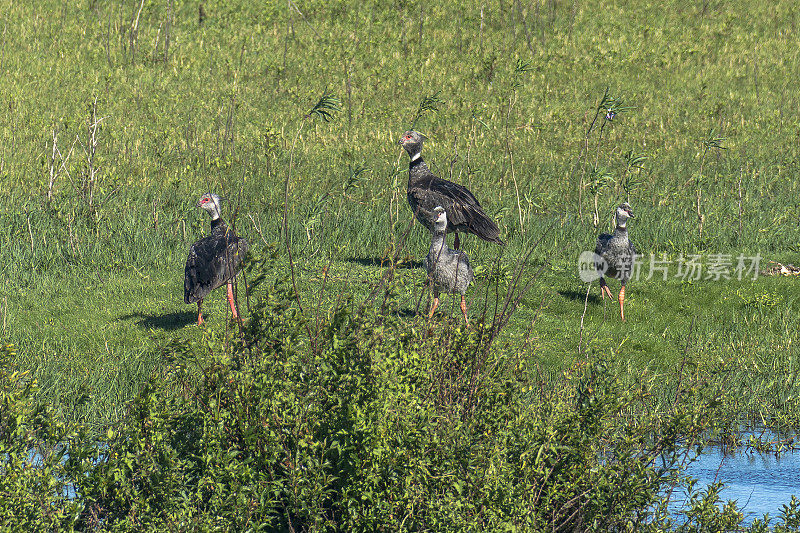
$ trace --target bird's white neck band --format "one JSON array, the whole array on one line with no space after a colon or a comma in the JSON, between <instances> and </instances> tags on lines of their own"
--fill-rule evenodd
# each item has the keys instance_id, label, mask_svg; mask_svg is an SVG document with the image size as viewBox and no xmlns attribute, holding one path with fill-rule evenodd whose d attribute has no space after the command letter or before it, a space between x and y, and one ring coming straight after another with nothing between
<instances>
[{"instance_id":1,"label":"bird's white neck band","mask_svg":"<svg viewBox=\"0 0 800 533\"><path fill-rule=\"evenodd\" d=\"M421 152L418 152L411 157L410 161L415 161L421 157Z\"/></svg>"}]
</instances>

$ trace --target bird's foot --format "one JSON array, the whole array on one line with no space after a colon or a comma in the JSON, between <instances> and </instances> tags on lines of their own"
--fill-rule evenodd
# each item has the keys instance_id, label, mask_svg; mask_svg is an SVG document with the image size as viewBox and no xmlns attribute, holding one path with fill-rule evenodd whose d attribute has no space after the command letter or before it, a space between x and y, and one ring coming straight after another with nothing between
<instances>
[{"instance_id":1,"label":"bird's foot","mask_svg":"<svg viewBox=\"0 0 800 533\"><path fill-rule=\"evenodd\" d=\"M433 305L432 306L429 312L428 317L429 321L433 317L434 313L438 307L439 303L439 301L438 297L434 297Z\"/></svg>"},{"instance_id":2,"label":"bird's foot","mask_svg":"<svg viewBox=\"0 0 800 533\"><path fill-rule=\"evenodd\" d=\"M463 295L462 294L460 305L466 324L466 328L469 328L469 320L467 315L467 311L465 299Z\"/></svg>"},{"instance_id":3,"label":"bird's foot","mask_svg":"<svg viewBox=\"0 0 800 533\"><path fill-rule=\"evenodd\" d=\"M227 283L227 296L233 319L238 319L239 315L237 309L236 301L235 296L233 291L233 287L231 283Z\"/></svg>"},{"instance_id":4,"label":"bird's foot","mask_svg":"<svg viewBox=\"0 0 800 533\"><path fill-rule=\"evenodd\" d=\"M602 285L601 288L601 295L604 299L607 295L610 299L614 300L613 294L612 294L608 285Z\"/></svg>"},{"instance_id":5,"label":"bird's foot","mask_svg":"<svg viewBox=\"0 0 800 533\"><path fill-rule=\"evenodd\" d=\"M204 321L201 308L202 308L202 299L197 302L197 306L198 316L197 323L198 327L203 325Z\"/></svg>"}]
</instances>

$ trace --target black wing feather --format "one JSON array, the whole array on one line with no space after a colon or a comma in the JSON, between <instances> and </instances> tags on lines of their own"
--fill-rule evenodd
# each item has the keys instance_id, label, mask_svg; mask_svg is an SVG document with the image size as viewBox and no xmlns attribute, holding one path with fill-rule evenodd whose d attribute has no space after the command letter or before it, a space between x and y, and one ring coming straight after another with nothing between
<instances>
[{"instance_id":1,"label":"black wing feather","mask_svg":"<svg viewBox=\"0 0 800 533\"><path fill-rule=\"evenodd\" d=\"M185 303L193 303L206 297L210 292L224 284L235 276L240 269L242 257L247 252L248 244L246 240L238 237L231 231L221 227L220 230L214 230L212 234L194 243L190 248L185 268Z\"/></svg>"},{"instance_id":2,"label":"black wing feather","mask_svg":"<svg viewBox=\"0 0 800 533\"><path fill-rule=\"evenodd\" d=\"M432 230L432 224L430 219L424 216L424 211L432 211L435 206L442 206L447 213L448 225L447 232L459 231L472 233L487 241L503 244L499 237L499 227L484 211L480 203L466 187L431 175L424 179L415 181L413 185L409 185L407 193L409 203L420 221L427 229Z\"/></svg>"},{"instance_id":3,"label":"black wing feather","mask_svg":"<svg viewBox=\"0 0 800 533\"><path fill-rule=\"evenodd\" d=\"M602 256L607 248L608 242L613 236L609 234L602 234L598 236L595 252L598 255Z\"/></svg>"}]
</instances>

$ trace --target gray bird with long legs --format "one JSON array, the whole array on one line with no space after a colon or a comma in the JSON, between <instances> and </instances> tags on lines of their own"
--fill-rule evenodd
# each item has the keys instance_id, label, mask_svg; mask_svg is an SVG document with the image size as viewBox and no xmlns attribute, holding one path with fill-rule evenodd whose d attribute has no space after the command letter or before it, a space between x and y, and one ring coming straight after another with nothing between
<instances>
[{"instance_id":1,"label":"gray bird with long legs","mask_svg":"<svg viewBox=\"0 0 800 533\"><path fill-rule=\"evenodd\" d=\"M434 300L428 318L432 318L439 304L439 296L441 292L452 294L460 294L460 306L468 328L469 324L465 298L465 293L474 279L474 275L467 256L464 252L450 249L446 244L445 240L446 228L448 223L445 209L441 206L436 206L431 213L426 212L432 222L431 243L429 252L423 261L423 265L433 286Z\"/></svg>"},{"instance_id":2,"label":"gray bird with long legs","mask_svg":"<svg viewBox=\"0 0 800 533\"><path fill-rule=\"evenodd\" d=\"M227 295L233 318L239 318L233 291L233 282L241 267L242 259L248 248L248 244L246 240L237 236L221 217L220 203L223 199L216 194L206 193L201 197L196 206L205 210L211 216L211 230L210 234L194 243L190 248L185 268L185 301L188 305L197 301L198 309L198 325L203 325L202 305L203 299L216 288L227 285Z\"/></svg>"},{"instance_id":3,"label":"gray bird with long legs","mask_svg":"<svg viewBox=\"0 0 800 533\"><path fill-rule=\"evenodd\" d=\"M425 137L417 131L406 131L398 142L407 152L410 158L407 192L408 203L416 217L429 231L433 231L432 221L422 212L431 212L437 206L443 207L447 214L447 233L455 232L454 249L459 249L459 232L471 233L486 241L504 245L499 236L499 227L484 211L480 203L466 187L438 177L432 173L422 158L421 151Z\"/></svg>"},{"instance_id":4,"label":"gray bird with long legs","mask_svg":"<svg viewBox=\"0 0 800 533\"><path fill-rule=\"evenodd\" d=\"M618 297L621 319L625 321L624 306L626 284L632 275L636 251L628 236L627 221L634 217L631 207L626 201L617 207L615 212L616 226L613 234L601 234L598 238L595 253L598 257L595 264L597 270L600 275L599 281L603 298L607 296L613 300L613 296L606 282L605 276L620 279L621 285Z\"/></svg>"}]
</instances>

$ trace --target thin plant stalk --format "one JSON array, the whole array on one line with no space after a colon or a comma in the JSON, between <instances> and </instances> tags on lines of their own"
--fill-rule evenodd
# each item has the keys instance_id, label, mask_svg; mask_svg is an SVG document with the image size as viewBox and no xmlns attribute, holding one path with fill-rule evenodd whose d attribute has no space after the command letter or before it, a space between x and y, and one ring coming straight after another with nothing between
<instances>
[{"instance_id":1,"label":"thin plant stalk","mask_svg":"<svg viewBox=\"0 0 800 533\"><path fill-rule=\"evenodd\" d=\"M326 123L333 117L332 113L339 110L339 102L337 98L325 91L320 99L304 117L298 130L294 137L290 153L290 160L284 190L284 203L282 227L289 262L292 284L297 304L302 315L304 313L296 281L296 276L291 248L291 242L289 237L288 224L289 185L290 185L293 168L294 154L297 143L305 125L309 120L315 117L321 117ZM311 333L309 329L309 337Z\"/></svg>"}]
</instances>

